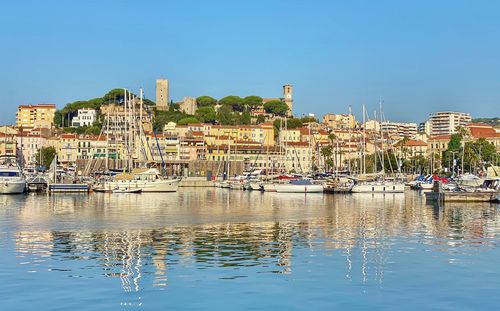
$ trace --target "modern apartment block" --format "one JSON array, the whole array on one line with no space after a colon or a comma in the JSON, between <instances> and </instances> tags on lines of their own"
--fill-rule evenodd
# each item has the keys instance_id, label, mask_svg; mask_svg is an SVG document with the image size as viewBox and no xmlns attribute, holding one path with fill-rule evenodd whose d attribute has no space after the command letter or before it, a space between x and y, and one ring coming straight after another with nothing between
<instances>
[{"instance_id":1,"label":"modern apartment block","mask_svg":"<svg viewBox=\"0 0 500 311\"><path fill-rule=\"evenodd\" d=\"M471 122L471 116L469 113L455 112L437 112L430 115L428 120L430 127L430 135L433 136L450 135L456 133L457 128L460 126L464 127Z\"/></svg>"},{"instance_id":2,"label":"modern apartment block","mask_svg":"<svg viewBox=\"0 0 500 311\"><path fill-rule=\"evenodd\" d=\"M36 105L18 105L18 111L16 115L16 123L18 128L23 129L29 130L35 128L51 128L54 124L54 118L56 107L54 104L40 104Z\"/></svg>"},{"instance_id":3,"label":"modern apartment block","mask_svg":"<svg viewBox=\"0 0 500 311\"><path fill-rule=\"evenodd\" d=\"M389 133L398 135L401 137L414 137L417 133L417 124L415 123L410 123L388 122L382 122L380 125L382 131Z\"/></svg>"},{"instance_id":4,"label":"modern apartment block","mask_svg":"<svg viewBox=\"0 0 500 311\"><path fill-rule=\"evenodd\" d=\"M156 106L158 110L162 110L164 111L169 109L169 81L165 79L159 79L157 80L156 81Z\"/></svg>"}]
</instances>

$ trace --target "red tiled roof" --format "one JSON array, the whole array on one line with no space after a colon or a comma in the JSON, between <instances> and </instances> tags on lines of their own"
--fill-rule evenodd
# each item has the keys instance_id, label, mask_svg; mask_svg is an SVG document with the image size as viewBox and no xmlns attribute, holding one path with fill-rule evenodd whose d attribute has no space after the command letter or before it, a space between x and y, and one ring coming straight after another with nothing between
<instances>
[{"instance_id":1,"label":"red tiled roof","mask_svg":"<svg viewBox=\"0 0 500 311\"><path fill-rule=\"evenodd\" d=\"M421 140L415 140L409 139L411 140L407 140L403 145L403 140L400 141L395 144L395 146L400 146L402 145L410 147L415 146L427 146L427 144Z\"/></svg>"},{"instance_id":2,"label":"red tiled roof","mask_svg":"<svg viewBox=\"0 0 500 311\"><path fill-rule=\"evenodd\" d=\"M487 128L479 127L470 127L470 130L472 137L477 138L489 138L500 137L500 133L498 133L491 127Z\"/></svg>"},{"instance_id":3,"label":"red tiled roof","mask_svg":"<svg viewBox=\"0 0 500 311\"><path fill-rule=\"evenodd\" d=\"M286 143L288 146L301 147L309 147L309 143L307 142L288 142Z\"/></svg>"},{"instance_id":4,"label":"red tiled roof","mask_svg":"<svg viewBox=\"0 0 500 311\"><path fill-rule=\"evenodd\" d=\"M429 140L449 140L451 137L451 135L440 135L438 136L433 136L429 137Z\"/></svg>"}]
</instances>

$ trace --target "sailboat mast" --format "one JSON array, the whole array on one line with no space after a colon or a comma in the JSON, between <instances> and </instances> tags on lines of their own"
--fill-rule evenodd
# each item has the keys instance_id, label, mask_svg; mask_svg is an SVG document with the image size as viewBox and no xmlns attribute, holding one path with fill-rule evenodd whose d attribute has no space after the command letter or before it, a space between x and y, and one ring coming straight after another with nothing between
<instances>
[{"instance_id":1,"label":"sailboat mast","mask_svg":"<svg viewBox=\"0 0 500 311\"><path fill-rule=\"evenodd\" d=\"M363 131L362 150L362 164L361 162L362 170L363 174L366 174L366 160L365 153L366 143L366 131L365 110L365 106L363 103L362 107L362 111L363 117L362 116L363 122Z\"/></svg>"},{"instance_id":2,"label":"sailboat mast","mask_svg":"<svg viewBox=\"0 0 500 311\"><path fill-rule=\"evenodd\" d=\"M349 123L348 130L348 147L347 149L349 154L348 163L348 170L350 175L351 173L351 128ZM349 104L349 121L352 115L351 107Z\"/></svg>"},{"instance_id":3,"label":"sailboat mast","mask_svg":"<svg viewBox=\"0 0 500 311\"><path fill-rule=\"evenodd\" d=\"M105 172L108 173L109 169L109 163L108 165L109 159L109 121L109 109L107 113L106 132L106 145L105 164Z\"/></svg>"}]
</instances>

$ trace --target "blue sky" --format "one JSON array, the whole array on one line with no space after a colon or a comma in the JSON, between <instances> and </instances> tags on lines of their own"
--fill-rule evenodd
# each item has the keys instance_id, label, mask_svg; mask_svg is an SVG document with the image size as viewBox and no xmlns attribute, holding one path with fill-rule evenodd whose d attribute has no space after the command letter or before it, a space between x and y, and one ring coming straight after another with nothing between
<instances>
[{"instance_id":1,"label":"blue sky","mask_svg":"<svg viewBox=\"0 0 500 311\"><path fill-rule=\"evenodd\" d=\"M379 99L383 99L386 118L395 121L423 121L432 111L445 110L468 111L477 116L500 116L500 1L297 1L293 0L213 1L20 1L3 1L0 16L0 62L1 108L0 123L13 123L18 104L49 102L61 107L72 101L102 96L106 91L114 87L145 88L146 97L154 99L155 78L169 78L171 96L175 101L187 96L209 95L218 98L228 95L275 97L281 96L281 86L286 83L294 84L295 114L338 112L347 112L349 104L357 114L364 103L370 112L377 108Z\"/></svg>"}]
</instances>

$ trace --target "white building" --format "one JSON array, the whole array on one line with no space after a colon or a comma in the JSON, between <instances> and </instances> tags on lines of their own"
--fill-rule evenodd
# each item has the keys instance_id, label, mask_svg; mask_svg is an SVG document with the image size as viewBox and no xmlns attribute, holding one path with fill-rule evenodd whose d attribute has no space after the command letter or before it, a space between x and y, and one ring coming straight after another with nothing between
<instances>
[{"instance_id":1,"label":"white building","mask_svg":"<svg viewBox=\"0 0 500 311\"><path fill-rule=\"evenodd\" d=\"M392 122L386 121L388 122L382 122L380 125L382 131L388 133L397 135L403 137L414 137L417 133L417 124L415 123L406 123Z\"/></svg>"},{"instance_id":2,"label":"white building","mask_svg":"<svg viewBox=\"0 0 500 311\"><path fill-rule=\"evenodd\" d=\"M37 163L37 156L39 149L47 147L47 137L41 135L28 132L21 132L16 136L17 144L18 148L22 155L24 164L33 165Z\"/></svg>"},{"instance_id":3,"label":"white building","mask_svg":"<svg viewBox=\"0 0 500 311\"><path fill-rule=\"evenodd\" d=\"M81 108L83 109L78 109L77 116L72 119L72 127L89 126L91 126L96 120L97 113L95 109L87 108Z\"/></svg>"},{"instance_id":4,"label":"white building","mask_svg":"<svg viewBox=\"0 0 500 311\"><path fill-rule=\"evenodd\" d=\"M428 120L430 127L430 135L435 136L448 135L455 134L457 129L459 126L464 127L471 122L471 116L469 113L455 112L438 112L431 115Z\"/></svg>"}]
</instances>

